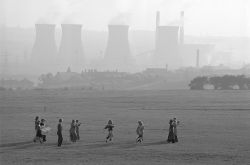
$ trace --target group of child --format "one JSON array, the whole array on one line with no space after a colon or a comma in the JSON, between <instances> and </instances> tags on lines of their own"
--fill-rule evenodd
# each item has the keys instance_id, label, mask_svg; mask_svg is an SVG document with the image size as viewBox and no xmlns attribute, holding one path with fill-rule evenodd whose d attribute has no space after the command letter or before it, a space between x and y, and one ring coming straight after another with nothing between
<instances>
[{"instance_id":1,"label":"group of child","mask_svg":"<svg viewBox=\"0 0 250 165\"><path fill-rule=\"evenodd\" d=\"M169 124L169 133L167 141L169 144L170 142L174 143L178 142L177 133L177 125L179 125L179 120L178 122L176 118L172 118L174 119L170 119ZM42 128L46 127L45 126L44 122L46 121L43 119L42 118L40 123L39 118L40 117L36 117L35 120L35 125L36 135L34 139L34 141L35 143L38 138L41 144L42 143L46 141L46 135L43 135L42 132ZM80 140L79 131L79 126L82 124L77 120L72 120L70 130L69 129L70 136L70 140L71 142L75 142L78 140ZM136 139L136 143L142 143L143 141L144 126L142 121L138 121L138 125L136 130L136 134L139 136ZM103 128L108 130L108 134L106 138L106 144L108 141L112 141L113 135L114 124L113 124L112 120L109 120L107 124L107 125ZM63 120L59 118L59 122L57 126L58 144L59 148L62 144L63 139L62 132L62 128L63 130L62 124Z\"/></svg>"},{"instance_id":2,"label":"group of child","mask_svg":"<svg viewBox=\"0 0 250 165\"><path fill-rule=\"evenodd\" d=\"M69 129L70 137L70 141L73 142L77 142L75 141L80 140L79 129L79 128L81 124L78 120L72 120L70 130Z\"/></svg>"},{"instance_id":3,"label":"group of child","mask_svg":"<svg viewBox=\"0 0 250 165\"><path fill-rule=\"evenodd\" d=\"M143 139L144 126L142 121L138 121L138 126L136 130L136 132L138 136L136 140L136 143L140 143L144 140ZM103 128L108 130L108 134L106 138L106 144L108 141L112 141L113 135L113 131L114 125L111 119L110 121L109 119L108 124Z\"/></svg>"},{"instance_id":4,"label":"group of child","mask_svg":"<svg viewBox=\"0 0 250 165\"><path fill-rule=\"evenodd\" d=\"M172 143L170 142L174 143L178 142L177 131L177 127L179 124L179 120L178 122L176 118L172 118L174 119L170 119L169 124L169 133L167 141L168 143Z\"/></svg>"},{"instance_id":5,"label":"group of child","mask_svg":"<svg viewBox=\"0 0 250 165\"><path fill-rule=\"evenodd\" d=\"M40 121L38 116L36 116L35 121L35 129L36 133L34 138L33 141L35 142L39 141L41 143L46 142L46 136L47 135L43 134L50 131L50 127L45 127L45 119L41 119L41 121ZM70 141L75 142L78 140L80 140L79 131L79 126L82 124L77 120L72 120L71 126L69 131L70 137ZM63 120L61 119L59 119L59 122L57 126L58 144L58 146L61 146L63 141L62 131L63 129L62 124Z\"/></svg>"},{"instance_id":6,"label":"group of child","mask_svg":"<svg viewBox=\"0 0 250 165\"><path fill-rule=\"evenodd\" d=\"M46 141L46 135L43 134L42 130L45 129L45 119L41 119L41 121L40 121L38 116L36 116L35 121L35 134L36 134L33 140L35 143L38 139L40 143L42 143Z\"/></svg>"}]
</instances>

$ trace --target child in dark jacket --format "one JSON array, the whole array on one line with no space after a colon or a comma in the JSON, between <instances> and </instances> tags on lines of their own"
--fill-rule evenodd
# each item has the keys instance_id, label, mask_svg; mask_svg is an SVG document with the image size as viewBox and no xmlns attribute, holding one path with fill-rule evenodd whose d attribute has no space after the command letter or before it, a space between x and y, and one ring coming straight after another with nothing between
<instances>
[{"instance_id":1,"label":"child in dark jacket","mask_svg":"<svg viewBox=\"0 0 250 165\"><path fill-rule=\"evenodd\" d=\"M38 137L37 136L37 131L40 123L39 118L40 117L36 116L35 121L35 137L33 138L33 142L35 142L40 138Z\"/></svg>"},{"instance_id":2,"label":"child in dark jacket","mask_svg":"<svg viewBox=\"0 0 250 165\"><path fill-rule=\"evenodd\" d=\"M59 122L57 126L57 130L58 140L58 146L59 148L62 144L63 139L62 134L62 119L59 119Z\"/></svg>"},{"instance_id":3,"label":"child in dark jacket","mask_svg":"<svg viewBox=\"0 0 250 165\"><path fill-rule=\"evenodd\" d=\"M104 128L104 129L108 129L108 134L106 138L106 144L107 142L109 141L107 140L112 141L113 135L113 130L114 126L112 120L109 120L108 123Z\"/></svg>"}]
</instances>

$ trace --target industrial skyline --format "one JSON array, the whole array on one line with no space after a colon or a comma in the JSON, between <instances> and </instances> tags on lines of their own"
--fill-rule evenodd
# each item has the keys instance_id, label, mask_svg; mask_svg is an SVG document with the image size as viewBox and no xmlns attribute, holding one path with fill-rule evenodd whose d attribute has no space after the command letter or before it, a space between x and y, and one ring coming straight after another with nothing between
<instances>
[{"instance_id":1,"label":"industrial skyline","mask_svg":"<svg viewBox=\"0 0 250 165\"><path fill-rule=\"evenodd\" d=\"M149 19L151 24L150 26L141 26L145 29L135 31L134 28L141 24L140 20L133 24L129 15L130 7L133 3L131 2L117 1L115 8L119 11L125 11L114 16L107 22L100 21L101 25L97 28L102 31L95 31L90 35L89 32L82 34L82 32L86 32L90 22L74 21L70 21L79 16L73 14L68 21L52 19L50 21L39 19L34 23L35 31L35 36L32 37L32 48L26 45L22 46L25 41L26 36L20 38L19 53L12 53L12 45L17 39L13 35L13 42L3 47L7 55L3 63L12 63L12 65L4 64L2 66L13 68L17 68L19 59L23 58L21 65L31 64L29 66L40 69L34 71L42 72L63 70L68 67L79 70L86 68L116 70L133 72L140 71L149 67L167 68L171 70L186 67L194 67L215 64L216 60L219 59L219 64L242 65L247 64L250 59L247 54L249 53L248 47L249 43L246 39L244 43L241 41L235 45L226 45L229 43L223 42L219 43L214 40L208 40L205 42L200 42L199 36L195 42L185 39L189 32L190 21L194 15L190 15L190 7L183 7L186 5L195 6L198 2L187 3L187 1L183 1L177 4L169 2L169 6L178 6L186 9L178 11L178 15L174 14L177 10L171 11L173 15L167 15L165 10L155 10L153 14L150 12L150 18L154 15L154 20ZM4 34L3 43L9 42L7 38L12 35L6 35L4 31L10 29L2 25ZM66 7L71 7L81 2L74 0ZM13 63L13 59L8 59L10 54L16 56L16 64ZM2 22L5 25L10 25L6 20ZM242 0L237 8L246 2ZM147 31L148 27L153 27L153 30ZM165 5L166 4L159 0L159 4ZM147 4L155 4L147 0ZM94 34L97 35L93 38L89 37ZM95 20L96 16L90 19ZM194 24L201 24L201 21ZM11 0L15 5L15 0ZM235 2L230 1L231 5ZM88 44L90 40L92 45ZM236 47L239 43L240 47ZM58 2L51 2L56 4ZM3 2L8 5L9 3Z\"/></svg>"},{"instance_id":2,"label":"industrial skyline","mask_svg":"<svg viewBox=\"0 0 250 165\"><path fill-rule=\"evenodd\" d=\"M86 67L87 62L84 55L84 46L82 42L81 36L82 25L78 24L62 24L61 26L62 32L60 44L59 48L57 49L55 41L55 24L36 24L36 38L31 55L31 60L34 68L40 68L46 64L46 69L53 71L61 70L67 67L71 67L74 69L80 70ZM189 58L196 55L197 50L201 51L202 56L206 57L212 50L214 46L197 44L196 45L192 44L187 45L185 42L183 16L184 18L184 11L180 11L180 22L183 22L177 26L164 26L160 25L160 11L156 11L155 46L150 56L150 61L144 65L147 67L151 66L160 68L165 66L170 70L182 68L185 58ZM108 38L106 42L106 47L102 58L99 59L99 65L92 65L93 68L131 72L135 72L138 65L134 57L133 52L131 52L129 37L129 26L127 25L113 23L108 25ZM207 64L203 58L202 65Z\"/></svg>"},{"instance_id":3,"label":"industrial skyline","mask_svg":"<svg viewBox=\"0 0 250 165\"><path fill-rule=\"evenodd\" d=\"M108 1L92 0L38 0L25 0L21 1L17 0L3 0L0 5L2 10L1 10L0 24L5 24L6 26L33 27L34 24L39 23L50 23L57 24L66 23L83 24L85 29L94 30L100 30L105 29L106 24L112 23L112 22L129 24L132 29L140 29L153 30L154 28L153 22L155 21L154 13L158 10L162 12L162 25L171 25L179 23L179 11L183 10L188 17L184 17L185 23L185 33L189 35L204 36L250 36L250 21L249 23L250 14L249 10L250 6L250 2L247 0L205 0L201 1L197 0L182 0L178 1L168 0L112 0Z\"/></svg>"}]
</instances>

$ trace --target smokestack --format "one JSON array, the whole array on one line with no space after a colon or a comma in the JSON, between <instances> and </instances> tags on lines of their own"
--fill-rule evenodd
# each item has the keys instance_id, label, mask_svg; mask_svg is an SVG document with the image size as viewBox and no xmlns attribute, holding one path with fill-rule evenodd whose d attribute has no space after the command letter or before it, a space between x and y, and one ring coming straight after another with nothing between
<instances>
[{"instance_id":1,"label":"smokestack","mask_svg":"<svg viewBox=\"0 0 250 165\"><path fill-rule=\"evenodd\" d=\"M180 67L179 51L178 40L178 35L179 27L177 26L159 26L158 29L158 34L157 43L155 49L155 53L154 60L157 65L164 66L167 64L169 67L171 69Z\"/></svg>"},{"instance_id":2,"label":"smokestack","mask_svg":"<svg viewBox=\"0 0 250 165\"><path fill-rule=\"evenodd\" d=\"M160 24L160 13L158 10L156 13L156 23L155 36L155 46L156 48L158 37L158 28Z\"/></svg>"},{"instance_id":3,"label":"smokestack","mask_svg":"<svg viewBox=\"0 0 250 165\"><path fill-rule=\"evenodd\" d=\"M196 54L196 68L199 68L199 49L197 49Z\"/></svg>"},{"instance_id":4,"label":"smokestack","mask_svg":"<svg viewBox=\"0 0 250 165\"><path fill-rule=\"evenodd\" d=\"M55 25L53 24L37 24L35 25L36 31L36 36L32 51L31 56L31 60L33 65L36 67L43 65L46 65L46 68L48 68L54 64L52 63L54 63L57 50L55 40ZM43 70L45 68L44 66Z\"/></svg>"},{"instance_id":5,"label":"smokestack","mask_svg":"<svg viewBox=\"0 0 250 165\"><path fill-rule=\"evenodd\" d=\"M60 46L59 51L59 58L64 66L64 68L67 67L71 66L75 67L79 69L83 67L85 61L84 60L84 55L81 36L81 31L82 25L76 24L62 24L61 26L62 30L62 34Z\"/></svg>"},{"instance_id":6,"label":"smokestack","mask_svg":"<svg viewBox=\"0 0 250 165\"><path fill-rule=\"evenodd\" d=\"M181 11L180 18L180 23L181 21L180 26L180 36L179 40L180 44L184 44L184 11Z\"/></svg>"},{"instance_id":7,"label":"smokestack","mask_svg":"<svg viewBox=\"0 0 250 165\"><path fill-rule=\"evenodd\" d=\"M156 30L157 28L158 27L160 26L160 11L157 11L156 14Z\"/></svg>"},{"instance_id":8,"label":"smokestack","mask_svg":"<svg viewBox=\"0 0 250 165\"><path fill-rule=\"evenodd\" d=\"M127 25L109 25L108 28L109 32L108 41L105 53L104 59L105 63L109 69L113 69L124 70L131 69L132 61L132 60L129 43L128 38L128 32L129 26Z\"/></svg>"}]
</instances>

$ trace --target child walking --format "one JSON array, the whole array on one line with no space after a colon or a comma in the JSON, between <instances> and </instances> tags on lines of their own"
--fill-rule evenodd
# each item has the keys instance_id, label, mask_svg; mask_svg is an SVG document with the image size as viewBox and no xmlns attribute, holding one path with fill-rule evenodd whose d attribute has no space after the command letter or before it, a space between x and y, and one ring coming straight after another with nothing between
<instances>
[{"instance_id":1,"label":"child walking","mask_svg":"<svg viewBox=\"0 0 250 165\"><path fill-rule=\"evenodd\" d=\"M113 135L113 130L114 126L112 120L109 120L108 123L104 128L104 129L108 129L108 136L106 138L106 144L107 142L109 141L107 140L112 141Z\"/></svg>"},{"instance_id":2,"label":"child walking","mask_svg":"<svg viewBox=\"0 0 250 165\"><path fill-rule=\"evenodd\" d=\"M81 124L77 119L76 122L76 140L80 140L79 129L79 128Z\"/></svg>"},{"instance_id":3,"label":"child walking","mask_svg":"<svg viewBox=\"0 0 250 165\"><path fill-rule=\"evenodd\" d=\"M57 130L58 140L58 147L60 147L61 146L63 141L62 130L62 121L64 120L60 119L59 118L59 122L57 126Z\"/></svg>"},{"instance_id":4,"label":"child walking","mask_svg":"<svg viewBox=\"0 0 250 165\"><path fill-rule=\"evenodd\" d=\"M70 133L70 141L72 142L76 142L77 138L76 131L76 125L75 120L72 120L71 126L69 131Z\"/></svg>"},{"instance_id":5,"label":"child walking","mask_svg":"<svg viewBox=\"0 0 250 165\"><path fill-rule=\"evenodd\" d=\"M170 119L169 124L169 132L167 142L170 143L170 142L175 143L174 127L173 123L173 119Z\"/></svg>"},{"instance_id":6,"label":"child walking","mask_svg":"<svg viewBox=\"0 0 250 165\"><path fill-rule=\"evenodd\" d=\"M39 132L40 137L42 137L43 142L46 142L46 135L42 134L45 133L44 129L45 130L46 126L45 126L45 122L46 120L45 119L41 119L41 122L40 122L40 132ZM44 132L43 132L44 131Z\"/></svg>"},{"instance_id":7,"label":"child walking","mask_svg":"<svg viewBox=\"0 0 250 165\"><path fill-rule=\"evenodd\" d=\"M35 137L33 138L33 142L35 142L40 138L38 137L37 136L37 132L39 128L40 123L39 118L40 117L36 116L35 121Z\"/></svg>"},{"instance_id":8,"label":"child walking","mask_svg":"<svg viewBox=\"0 0 250 165\"><path fill-rule=\"evenodd\" d=\"M142 121L138 121L138 126L136 130L136 132L138 136L136 140L136 143L141 143L143 140L143 136L144 126Z\"/></svg>"},{"instance_id":9,"label":"child walking","mask_svg":"<svg viewBox=\"0 0 250 165\"><path fill-rule=\"evenodd\" d=\"M40 122L37 128L37 130L36 136L39 140L41 144L42 143L46 141L46 135L43 135L42 132L42 126Z\"/></svg>"}]
</instances>

